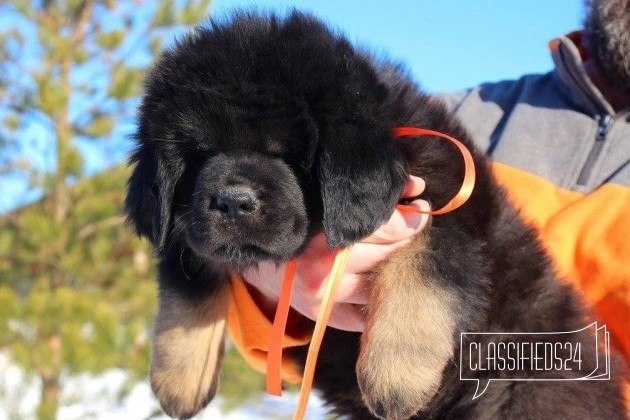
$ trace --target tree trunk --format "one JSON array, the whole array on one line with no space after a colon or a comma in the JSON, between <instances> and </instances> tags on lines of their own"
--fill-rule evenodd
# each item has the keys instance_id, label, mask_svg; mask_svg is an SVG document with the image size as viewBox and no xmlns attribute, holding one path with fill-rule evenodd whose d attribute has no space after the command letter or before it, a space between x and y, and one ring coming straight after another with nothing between
<instances>
[{"instance_id":1,"label":"tree trunk","mask_svg":"<svg viewBox=\"0 0 630 420\"><path fill-rule=\"evenodd\" d=\"M43 374L40 375L42 380L41 399L37 412L37 418L40 420L54 420L56 416L60 391L59 375L51 375Z\"/></svg>"}]
</instances>

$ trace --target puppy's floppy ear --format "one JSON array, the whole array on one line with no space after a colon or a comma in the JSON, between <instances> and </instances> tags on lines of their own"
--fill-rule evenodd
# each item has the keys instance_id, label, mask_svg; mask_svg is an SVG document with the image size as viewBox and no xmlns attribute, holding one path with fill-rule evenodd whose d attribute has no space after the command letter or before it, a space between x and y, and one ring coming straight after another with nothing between
<instances>
[{"instance_id":1,"label":"puppy's floppy ear","mask_svg":"<svg viewBox=\"0 0 630 420\"><path fill-rule=\"evenodd\" d=\"M183 165L168 167L151 146L143 145L132 155L131 162L136 164L128 184L128 191L125 204L125 209L129 219L135 227L138 234L149 238L159 252L163 248L169 229L175 186L183 171Z\"/></svg>"},{"instance_id":2,"label":"puppy's floppy ear","mask_svg":"<svg viewBox=\"0 0 630 420\"><path fill-rule=\"evenodd\" d=\"M395 147L394 140L389 134L377 133L367 130L358 130L355 126L347 125L339 127L328 127L323 129L318 160L318 171L323 207L323 224L328 246L332 248L338 248L368 236L389 218L399 198L405 182L405 170L401 156Z\"/></svg>"}]
</instances>

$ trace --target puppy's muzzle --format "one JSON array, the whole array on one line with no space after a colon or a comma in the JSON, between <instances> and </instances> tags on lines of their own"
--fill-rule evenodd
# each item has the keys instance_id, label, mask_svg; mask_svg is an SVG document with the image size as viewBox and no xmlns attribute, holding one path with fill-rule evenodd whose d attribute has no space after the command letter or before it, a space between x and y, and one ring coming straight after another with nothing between
<instances>
[{"instance_id":1,"label":"puppy's muzzle","mask_svg":"<svg viewBox=\"0 0 630 420\"><path fill-rule=\"evenodd\" d=\"M220 153L209 158L198 173L190 203L191 210L185 214L186 228L186 238L191 249L199 255L236 266L249 264L262 260L275 260L282 261L293 256L305 242L309 226L309 222L299 181L290 166L281 159L254 152L240 153Z\"/></svg>"},{"instance_id":2,"label":"puppy's muzzle","mask_svg":"<svg viewBox=\"0 0 630 420\"><path fill-rule=\"evenodd\" d=\"M211 212L216 212L221 215L224 219L229 221L234 224L237 224L243 220L253 216L259 206L259 202L253 190L246 186L234 186L218 191L210 197L210 202L209 207Z\"/></svg>"}]
</instances>

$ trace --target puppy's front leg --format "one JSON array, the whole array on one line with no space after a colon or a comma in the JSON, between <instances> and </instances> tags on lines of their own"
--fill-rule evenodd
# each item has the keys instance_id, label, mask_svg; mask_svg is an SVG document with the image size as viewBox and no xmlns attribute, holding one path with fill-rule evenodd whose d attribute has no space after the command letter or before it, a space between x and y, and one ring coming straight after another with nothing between
<instances>
[{"instance_id":1,"label":"puppy's front leg","mask_svg":"<svg viewBox=\"0 0 630 420\"><path fill-rule=\"evenodd\" d=\"M456 333L462 326L461 318L476 314L463 307L462 291L455 284L465 280L466 268L451 258L440 248L449 246L444 243L436 245L433 235L423 232L416 237L410 245L394 254L380 269L373 279L372 288L367 308L366 328L361 338L360 354L357 364L358 381L364 401L373 414L384 419L405 419L412 416L428 404L439 390L444 369L454 355Z\"/></svg>"},{"instance_id":2,"label":"puppy's front leg","mask_svg":"<svg viewBox=\"0 0 630 420\"><path fill-rule=\"evenodd\" d=\"M229 284L226 280L217 290L198 300L192 300L172 288L161 287L151 362L151 386L163 409L169 416L177 418L189 418L201 410L216 394L219 380L220 366L223 358L225 327L230 294Z\"/></svg>"}]
</instances>

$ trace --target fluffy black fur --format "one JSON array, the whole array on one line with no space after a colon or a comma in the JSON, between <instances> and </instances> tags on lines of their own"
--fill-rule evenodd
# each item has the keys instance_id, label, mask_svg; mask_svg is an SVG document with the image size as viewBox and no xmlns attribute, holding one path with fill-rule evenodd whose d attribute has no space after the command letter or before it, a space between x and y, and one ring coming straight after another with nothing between
<instances>
[{"instance_id":1,"label":"fluffy black fur","mask_svg":"<svg viewBox=\"0 0 630 420\"><path fill-rule=\"evenodd\" d=\"M493 382L482 397L472 400L475 383L459 381L458 356L459 331L508 331L515 332L572 331L587 324L575 293L557 281L534 232L522 222L491 174L486 157L475 149L468 134L440 103L421 92L399 66L369 56L311 16L295 12L285 16L238 13L223 22L212 21L194 31L160 56L146 78L146 92L139 111L138 146L131 160L137 165L129 183L126 209L139 234L153 241L160 259L160 288L194 303L204 299L226 282L228 271L241 269L265 258L283 262L298 254L313 235L324 230L330 248L341 247L368 235L391 215L409 173L425 178L427 186L423 196L437 209L457 193L463 174L463 164L455 147L437 138L392 138L391 129L398 126L426 127L455 136L468 146L475 158L478 179L471 199L459 210L434 218L425 230L427 249L417 281L428 271L458 302L452 362L444 370L442 383L435 397L416 414L421 418L622 418L623 410L618 381L619 367L614 365L612 381L550 382ZM315 383L334 412L359 419L393 415L392 400L369 412L360 392L355 371L361 335L328 329L320 354ZM305 347L290 354L301 363L305 356ZM583 354L585 363L593 363L595 355Z\"/></svg>"}]
</instances>

